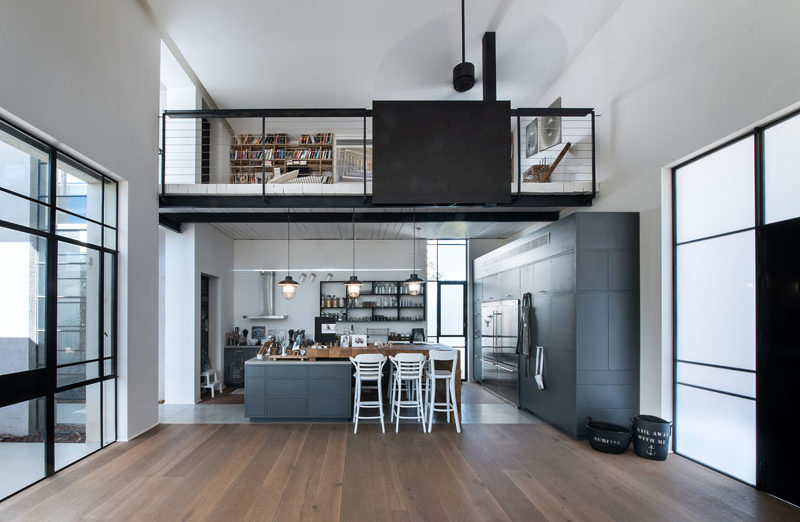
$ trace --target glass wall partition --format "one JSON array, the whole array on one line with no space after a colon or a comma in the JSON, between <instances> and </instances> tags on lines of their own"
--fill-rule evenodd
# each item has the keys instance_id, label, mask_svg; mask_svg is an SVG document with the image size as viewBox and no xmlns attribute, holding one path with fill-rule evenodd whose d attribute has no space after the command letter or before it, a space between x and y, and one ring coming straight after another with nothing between
<instances>
[{"instance_id":1,"label":"glass wall partition","mask_svg":"<svg viewBox=\"0 0 800 522\"><path fill-rule=\"evenodd\" d=\"M674 451L795 503L800 497L795 471L800 460L784 449L791 446L795 437L785 421L800 407L800 387L797 383L799 336L795 325L800 303L798 284L800 268L796 261L796 247L800 232L800 206L795 195L800 186L800 161L794 153L800 134L800 116L797 111L709 151L673 169L674 291L674 403L675 413Z\"/></svg>"},{"instance_id":2,"label":"glass wall partition","mask_svg":"<svg viewBox=\"0 0 800 522\"><path fill-rule=\"evenodd\" d=\"M116 440L116 301L117 183L15 127L0 121L0 285L4 289L0 307L0 436L0 461L7 467L0 477L0 500Z\"/></svg>"}]
</instances>

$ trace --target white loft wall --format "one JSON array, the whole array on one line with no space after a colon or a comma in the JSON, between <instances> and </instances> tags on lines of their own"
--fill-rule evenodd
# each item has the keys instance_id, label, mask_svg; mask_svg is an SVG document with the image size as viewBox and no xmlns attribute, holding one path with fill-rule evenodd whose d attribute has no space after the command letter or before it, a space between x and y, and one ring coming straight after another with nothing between
<instances>
[{"instance_id":1,"label":"white loft wall","mask_svg":"<svg viewBox=\"0 0 800 522\"><path fill-rule=\"evenodd\" d=\"M600 194L591 211L641 211L641 410L669 419L672 415L671 260L669 183L662 183L662 168L800 100L800 70L795 66L800 48L800 31L796 30L800 14L800 3L795 0L720 0L690 1L629 0L623 3L542 99L529 101L545 105L560 95L564 106L588 106L597 108L597 151Z\"/></svg>"},{"instance_id":2,"label":"white loft wall","mask_svg":"<svg viewBox=\"0 0 800 522\"><path fill-rule=\"evenodd\" d=\"M200 295L201 275L212 276L210 311L209 354L218 371L222 369L222 349L225 332L230 330L233 322L233 240L205 224L185 224L181 233L165 231L164 254L165 267L163 312L164 322L164 399L167 404L193 404L200 400L199 378L200 372Z\"/></svg>"},{"instance_id":3,"label":"white loft wall","mask_svg":"<svg viewBox=\"0 0 800 522\"><path fill-rule=\"evenodd\" d=\"M352 242L344 240L322 241L291 241L291 252L292 276L296 280L301 272L316 272L318 277L316 282L301 284L294 298L288 301L281 296L279 289L275 290L275 313L289 315L287 320L274 321L244 320L242 315L261 314L263 306L259 287L260 283L257 272L235 272L234 277L234 325L250 330L252 325L266 325L268 329L303 329L312 336L314 331L314 318L319 315L320 295L320 281L328 273L324 270L306 270L310 268L352 268ZM357 240L356 245L356 273L360 280L405 280L410 276L413 261L413 240ZM266 268L286 267L286 240L236 240L234 244L234 263L236 268L243 270ZM365 333L367 327L396 329L410 334L411 325L394 322L377 322L373 323L355 323L355 332ZM426 263L425 256L425 240L418 240L417 251L416 272L424 277ZM333 272L334 280L347 280L351 274L347 272ZM404 271L386 271L366 272L361 269L402 268ZM276 283L285 277L285 268L275 273ZM424 327L424 323L419 323L416 327ZM343 289L339 295L344 296Z\"/></svg>"},{"instance_id":4,"label":"white loft wall","mask_svg":"<svg viewBox=\"0 0 800 522\"><path fill-rule=\"evenodd\" d=\"M200 179L201 146L200 148L201 120L195 119L177 119L167 119L166 129L165 158L165 175L167 183L198 183ZM160 48L161 61L160 68L161 91L160 104L161 110L184 110L201 109L202 101L200 92L173 55L162 41Z\"/></svg>"},{"instance_id":5,"label":"white loft wall","mask_svg":"<svg viewBox=\"0 0 800 522\"><path fill-rule=\"evenodd\" d=\"M157 313L153 304L157 299L157 237L156 160L159 81L159 37L155 26L135 1L116 2L39 0L6 0L0 9L0 71L4 72L0 86L0 114L46 135L65 148L120 178L119 340L118 437L124 441L157 424Z\"/></svg>"}]
</instances>

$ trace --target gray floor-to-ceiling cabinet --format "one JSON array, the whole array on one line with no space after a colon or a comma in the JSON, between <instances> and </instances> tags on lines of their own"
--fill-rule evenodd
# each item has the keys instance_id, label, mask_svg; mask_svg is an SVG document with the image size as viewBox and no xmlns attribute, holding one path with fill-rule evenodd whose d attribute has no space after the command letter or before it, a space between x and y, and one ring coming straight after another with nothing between
<instances>
[{"instance_id":1,"label":"gray floor-to-ceiling cabinet","mask_svg":"<svg viewBox=\"0 0 800 522\"><path fill-rule=\"evenodd\" d=\"M585 437L585 417L627 425L630 417L639 411L639 218L638 213L607 213L593 212L573 214L475 260L473 290L473 314L479 319L481 303L509 297L519 299L527 292L532 295L534 314L531 356L519 358L519 405L575 437ZM535 348L538 344L544 347L544 390L539 390L534 380ZM480 327L472 331L475 379L483 380L480 370Z\"/></svg>"}]
</instances>

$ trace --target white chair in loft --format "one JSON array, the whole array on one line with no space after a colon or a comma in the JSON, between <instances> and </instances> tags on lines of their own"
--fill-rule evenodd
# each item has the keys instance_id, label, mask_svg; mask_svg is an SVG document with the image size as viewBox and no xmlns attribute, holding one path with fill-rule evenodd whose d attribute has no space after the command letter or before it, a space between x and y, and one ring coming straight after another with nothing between
<instances>
[{"instance_id":1,"label":"white chair in loft","mask_svg":"<svg viewBox=\"0 0 800 522\"><path fill-rule=\"evenodd\" d=\"M218 388L220 393L222 393L222 389L223 383L219 379L216 371L212 364L209 370L201 371L201 389L205 388L210 389L211 397L214 398L215 396L215 388Z\"/></svg>"},{"instance_id":2,"label":"white chair in loft","mask_svg":"<svg viewBox=\"0 0 800 522\"><path fill-rule=\"evenodd\" d=\"M424 416L424 410L422 390L422 377L426 359L425 355L420 353L399 353L394 357L389 357L394 367L394 377L392 385L392 406L396 427L396 432L399 431L399 422L401 418L418 420L422 425L424 433L426 430ZM400 413L403 408L416 410L416 415L403 417ZM406 400L401 399L404 387L406 391Z\"/></svg>"},{"instance_id":3,"label":"white chair in loft","mask_svg":"<svg viewBox=\"0 0 800 522\"><path fill-rule=\"evenodd\" d=\"M457 362L460 353L455 350L429 350L429 367L426 373L426 399L428 419L428 433L431 432L434 411L441 412L446 412L448 424L450 421L450 413L453 412L457 432L461 433L461 429L456 400L455 385ZM445 391L446 398L445 402L435 402L437 380L443 380L445 385ZM450 369L436 368L436 361L441 362L451 362Z\"/></svg>"},{"instance_id":4,"label":"white chair in loft","mask_svg":"<svg viewBox=\"0 0 800 522\"><path fill-rule=\"evenodd\" d=\"M381 380L386 357L382 354L360 354L355 357L349 357L355 368L355 385L353 418L354 422L354 433L357 433L359 419L380 419L382 432L385 433L383 410L382 406L383 402ZM378 396L377 401L362 401L361 394L363 389L370 389L374 387L370 386L363 386L364 382L370 383L375 382ZM378 409L378 416L362 416L360 412L361 408Z\"/></svg>"}]
</instances>

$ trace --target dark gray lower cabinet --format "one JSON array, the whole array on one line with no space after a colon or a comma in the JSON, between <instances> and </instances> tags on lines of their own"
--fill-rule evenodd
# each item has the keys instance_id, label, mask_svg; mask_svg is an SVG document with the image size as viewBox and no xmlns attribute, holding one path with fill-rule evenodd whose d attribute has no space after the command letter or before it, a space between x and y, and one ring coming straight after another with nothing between
<instances>
[{"instance_id":1,"label":"dark gray lower cabinet","mask_svg":"<svg viewBox=\"0 0 800 522\"><path fill-rule=\"evenodd\" d=\"M260 346L226 346L224 349L224 382L226 386L233 386L240 387L243 385L243 381L239 382L234 382L231 373L231 367L233 363L239 361L243 363L248 360L254 358L260 349Z\"/></svg>"},{"instance_id":2,"label":"dark gray lower cabinet","mask_svg":"<svg viewBox=\"0 0 800 522\"><path fill-rule=\"evenodd\" d=\"M260 362L256 361L245 364L245 415L254 420L290 420L294 419L315 420L349 420L351 413L351 382L352 366L349 361L287 362Z\"/></svg>"}]
</instances>

